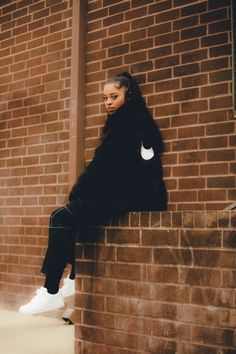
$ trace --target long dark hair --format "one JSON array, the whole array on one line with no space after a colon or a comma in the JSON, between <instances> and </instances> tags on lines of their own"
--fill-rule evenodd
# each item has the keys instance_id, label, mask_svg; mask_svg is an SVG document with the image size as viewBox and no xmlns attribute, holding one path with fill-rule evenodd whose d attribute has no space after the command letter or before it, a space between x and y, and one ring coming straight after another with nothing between
<instances>
[{"instance_id":1,"label":"long dark hair","mask_svg":"<svg viewBox=\"0 0 236 354\"><path fill-rule=\"evenodd\" d=\"M125 114L126 112L130 115L129 119L132 120L133 128L134 131L137 130L142 134L143 139L147 139L153 144L154 144L156 149L159 153L163 153L164 147L162 137L159 129L153 118L151 113L146 106L146 103L141 93L139 86L137 82L132 75L127 72L122 72L118 74L111 77L106 81L104 85L111 83L118 84L118 88L124 87L126 92L126 93ZM104 128L103 132L105 135L109 127L109 122L110 118L108 117L107 121Z\"/></svg>"}]
</instances>

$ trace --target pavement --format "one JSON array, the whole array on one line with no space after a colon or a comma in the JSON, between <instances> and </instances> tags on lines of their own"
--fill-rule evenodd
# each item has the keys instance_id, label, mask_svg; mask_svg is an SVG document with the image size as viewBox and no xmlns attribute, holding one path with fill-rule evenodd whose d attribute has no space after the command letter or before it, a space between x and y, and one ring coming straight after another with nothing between
<instances>
[{"instance_id":1,"label":"pavement","mask_svg":"<svg viewBox=\"0 0 236 354\"><path fill-rule=\"evenodd\" d=\"M20 314L15 311L11 311L0 308L0 353L5 354L74 354L74 325L68 325L61 319L53 317L48 317L41 315L28 316Z\"/></svg>"}]
</instances>

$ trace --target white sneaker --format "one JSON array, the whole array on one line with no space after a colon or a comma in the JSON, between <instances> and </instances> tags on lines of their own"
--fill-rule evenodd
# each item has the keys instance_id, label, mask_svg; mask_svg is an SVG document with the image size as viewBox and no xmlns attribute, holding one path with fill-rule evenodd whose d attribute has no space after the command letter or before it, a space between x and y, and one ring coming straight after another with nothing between
<instances>
[{"instance_id":1,"label":"white sneaker","mask_svg":"<svg viewBox=\"0 0 236 354\"><path fill-rule=\"evenodd\" d=\"M71 296L75 294L75 282L74 278L73 280L68 277L67 278L63 280L63 284L64 283L61 289L62 294L63 298Z\"/></svg>"},{"instance_id":2,"label":"white sneaker","mask_svg":"<svg viewBox=\"0 0 236 354\"><path fill-rule=\"evenodd\" d=\"M36 295L28 304L24 305L19 308L19 313L27 315L31 315L58 309L64 306L64 301L60 289L57 294L52 294L48 293L46 288L42 287L36 291Z\"/></svg>"}]
</instances>

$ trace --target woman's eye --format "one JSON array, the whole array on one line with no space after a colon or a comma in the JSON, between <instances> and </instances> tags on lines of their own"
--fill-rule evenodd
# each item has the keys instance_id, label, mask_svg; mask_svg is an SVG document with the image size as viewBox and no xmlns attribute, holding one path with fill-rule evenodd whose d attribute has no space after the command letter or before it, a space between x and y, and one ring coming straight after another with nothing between
<instances>
[{"instance_id":1,"label":"woman's eye","mask_svg":"<svg viewBox=\"0 0 236 354\"><path fill-rule=\"evenodd\" d=\"M118 95L116 95L112 96L114 95L110 96L111 101L112 100L116 100L118 97ZM109 97L104 96L103 99L104 102L108 101Z\"/></svg>"}]
</instances>

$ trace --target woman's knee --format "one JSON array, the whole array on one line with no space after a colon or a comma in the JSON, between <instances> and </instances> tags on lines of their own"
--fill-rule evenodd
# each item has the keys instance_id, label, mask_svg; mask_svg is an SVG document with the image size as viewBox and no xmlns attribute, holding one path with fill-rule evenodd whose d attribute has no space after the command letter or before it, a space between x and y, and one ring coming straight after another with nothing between
<instances>
[{"instance_id":1,"label":"woman's knee","mask_svg":"<svg viewBox=\"0 0 236 354\"><path fill-rule=\"evenodd\" d=\"M62 213L63 207L62 207L60 208L59 208L55 210L51 213L50 220L50 225L51 227L56 226L60 226L60 225L62 221Z\"/></svg>"},{"instance_id":2,"label":"woman's knee","mask_svg":"<svg viewBox=\"0 0 236 354\"><path fill-rule=\"evenodd\" d=\"M73 216L66 206L64 206L52 212L50 219L50 227L59 227L63 228L70 229L74 228L76 223L75 221L75 217Z\"/></svg>"}]
</instances>

